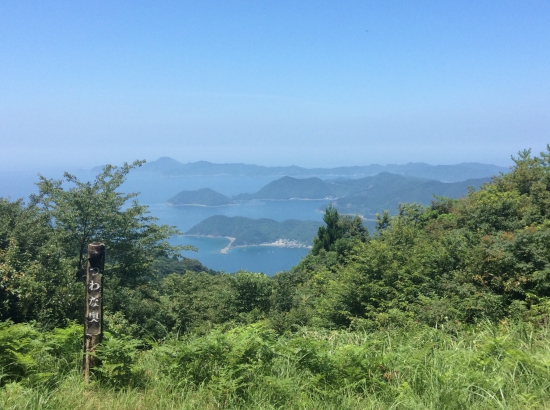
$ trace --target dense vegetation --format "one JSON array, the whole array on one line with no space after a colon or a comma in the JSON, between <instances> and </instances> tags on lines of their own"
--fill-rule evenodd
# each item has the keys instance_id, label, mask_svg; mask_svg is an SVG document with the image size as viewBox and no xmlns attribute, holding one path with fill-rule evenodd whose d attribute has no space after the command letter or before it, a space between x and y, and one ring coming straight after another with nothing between
<instances>
[{"instance_id":1,"label":"dense vegetation","mask_svg":"<svg viewBox=\"0 0 550 410\"><path fill-rule=\"evenodd\" d=\"M386 212L377 217L376 230L369 234L357 218L342 217L332 206L325 211L325 226L319 228L312 252L290 271L273 276L244 272L233 274L186 271L165 275L177 250L164 243L172 228L157 226L138 204L123 209L119 201L128 197L115 192L129 166L119 171L107 167L94 184L83 184L68 176L72 188L65 190L56 181L40 180L40 195L26 204L4 200L0 201L0 292L3 322L0 326L0 408L356 408L445 409L550 408L550 151L536 158L527 151L520 153L511 172L458 199L435 198L429 206L401 204L395 217ZM105 301L107 336L97 352L102 361L91 384L83 384L79 373L81 337L79 308L84 287L77 281L83 260L78 243L100 238L112 249L105 273L111 290Z\"/></svg>"},{"instance_id":2,"label":"dense vegetation","mask_svg":"<svg viewBox=\"0 0 550 410\"><path fill-rule=\"evenodd\" d=\"M215 215L204 220L187 231L186 234L193 235L206 235L226 237L231 237L235 238L232 246L249 245L257 245L261 244L272 243L280 239L295 242L305 246L311 245L316 232L320 224L315 221L288 220L280 222L267 218L254 219L243 217L230 217L222 215Z\"/></svg>"}]
</instances>

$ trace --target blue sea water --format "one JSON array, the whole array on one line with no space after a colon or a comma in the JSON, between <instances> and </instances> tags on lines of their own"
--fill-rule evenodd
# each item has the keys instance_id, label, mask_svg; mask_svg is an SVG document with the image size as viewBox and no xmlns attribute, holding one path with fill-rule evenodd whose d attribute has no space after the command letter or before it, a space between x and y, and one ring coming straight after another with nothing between
<instances>
[{"instance_id":1,"label":"blue sea water","mask_svg":"<svg viewBox=\"0 0 550 410\"><path fill-rule=\"evenodd\" d=\"M253 193L279 177L219 176L167 177L156 174L135 172L129 174L128 179L121 188L122 193L139 192L138 199L141 204L148 205L151 215L159 218L158 223L174 226L184 232L211 215L242 216L253 218L269 218L279 221L291 219L322 221L323 212L319 211L329 204L329 200L295 201L253 201L218 207L184 206L170 206L165 201L183 190L194 190L204 188L210 188L228 196L232 196L244 192ZM170 239L171 244L188 244L199 248L198 252L184 251L183 256L197 259L211 269L235 272L242 269L254 272L261 272L271 275L290 268L298 263L308 252L308 248L285 248L257 246L230 249L226 255L220 252L228 243L228 239L184 236L176 236ZM37 190L34 184L38 181L37 172L28 172L1 171L0 176L0 197L14 199L21 198L28 199L29 195ZM93 173L81 170L73 172L82 180L91 180ZM52 173L43 172L47 178L61 179L62 172L57 171Z\"/></svg>"},{"instance_id":2,"label":"blue sea water","mask_svg":"<svg viewBox=\"0 0 550 410\"><path fill-rule=\"evenodd\" d=\"M197 259L206 266L212 269L228 272L235 272L241 270L247 270L253 272L262 272L270 276L278 272L288 270L299 262L309 251L309 249L303 248L283 248L263 246L255 246L231 248L227 254L223 254L219 251L228 245L229 240L224 238L215 238L184 236L178 236L171 239L171 244L187 244L192 245L198 248L198 252L185 251L181 254L186 257Z\"/></svg>"},{"instance_id":3,"label":"blue sea water","mask_svg":"<svg viewBox=\"0 0 550 410\"><path fill-rule=\"evenodd\" d=\"M212 269L234 272L242 269L255 272L262 272L269 275L289 269L296 264L310 251L306 248L285 248L258 246L231 248L226 255L220 252L228 243L228 239L190 236L176 236L171 239L170 243L183 245L188 244L198 248L199 252L183 252L184 256L197 259L206 266ZM290 219L322 221L323 214L319 209L329 204L328 200L316 201L253 201L232 205L217 207L183 206L171 206L164 203L156 203L148 206L153 216L160 218L158 222L177 227L180 231L185 232L199 222L212 215L243 216L251 218L269 218L281 221Z\"/></svg>"},{"instance_id":4,"label":"blue sea water","mask_svg":"<svg viewBox=\"0 0 550 410\"><path fill-rule=\"evenodd\" d=\"M152 215L160 219L157 222L174 226L184 233L203 220L213 215L242 216L255 219L268 218L280 221L291 219L322 221L323 214L321 210L329 204L329 200L293 201L250 201L232 205L215 207L193 206L170 206L165 201L183 190L194 190L204 188L210 188L225 195L230 196L245 192L255 192L278 177L228 176L160 177L156 174L136 173L129 177L124 186L128 192L140 192L138 198L140 202L148 205ZM220 252L229 242L224 238L216 238L185 236L176 236L170 239L171 244L191 245L198 248L198 252L184 252L183 256L197 259L206 266L212 269L233 272L240 270L264 273L270 275L289 269L300 261L310 251L306 248L285 248L258 246L231 248L226 255Z\"/></svg>"}]
</instances>

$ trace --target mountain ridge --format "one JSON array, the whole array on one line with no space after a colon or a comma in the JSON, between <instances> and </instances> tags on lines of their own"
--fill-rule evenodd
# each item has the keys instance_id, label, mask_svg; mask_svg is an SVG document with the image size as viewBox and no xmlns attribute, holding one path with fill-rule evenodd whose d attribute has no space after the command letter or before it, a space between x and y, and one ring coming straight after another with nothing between
<instances>
[{"instance_id":1,"label":"mountain ridge","mask_svg":"<svg viewBox=\"0 0 550 410\"><path fill-rule=\"evenodd\" d=\"M246 176L271 176L332 177L345 176L352 177L376 175L381 172L387 172L410 177L417 177L437 180L441 182L457 182L469 179L485 178L509 172L508 168L495 165L469 162L451 165L432 165L425 163L414 163L410 162L404 165L392 164L385 165L373 164L362 166L351 166L328 168L307 168L296 166L282 166L270 167L252 164L236 163L214 163L206 161L202 161L187 163L182 163L172 158L164 156L154 161L148 162L136 170L136 172L148 172L159 173L166 176L210 176L223 175ZM102 167L95 167L92 171L98 171Z\"/></svg>"}]
</instances>

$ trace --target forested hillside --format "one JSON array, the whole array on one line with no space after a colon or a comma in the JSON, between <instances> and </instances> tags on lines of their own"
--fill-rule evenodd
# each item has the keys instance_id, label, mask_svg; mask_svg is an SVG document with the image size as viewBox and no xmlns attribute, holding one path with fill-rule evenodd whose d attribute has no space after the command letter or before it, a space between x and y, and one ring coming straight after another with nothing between
<instances>
[{"instance_id":1,"label":"forested hillside","mask_svg":"<svg viewBox=\"0 0 550 410\"><path fill-rule=\"evenodd\" d=\"M307 246L311 245L316 232L320 224L315 221L310 221L288 220L280 222L267 218L253 219L242 217L230 217L222 215L216 215L208 218L188 230L185 234L194 235L230 237L236 238L231 245L237 246L256 245L272 243L280 239L294 242L298 245Z\"/></svg>"},{"instance_id":2,"label":"forested hillside","mask_svg":"<svg viewBox=\"0 0 550 410\"><path fill-rule=\"evenodd\" d=\"M332 204L343 213L350 214L359 214L370 219L378 212L388 208L393 214L400 203L413 202L427 205L435 195L453 198L458 198L466 195L468 188L479 188L483 183L488 182L490 178L470 179L459 182L447 183L431 180L407 177L386 172L382 172L374 176L355 179L346 179L342 178L324 181L318 178L310 178L300 179L286 176L269 183L257 192L252 194L244 193L238 195L233 198L237 201L244 200L280 200L303 199L333 199Z\"/></svg>"},{"instance_id":3,"label":"forested hillside","mask_svg":"<svg viewBox=\"0 0 550 410\"><path fill-rule=\"evenodd\" d=\"M234 199L239 200L262 199L269 199L273 200L282 199L320 199L327 197L336 196L334 189L319 178L313 178L299 179L286 176L275 181L271 182L254 194L248 194L244 193L236 196Z\"/></svg>"},{"instance_id":4,"label":"forested hillside","mask_svg":"<svg viewBox=\"0 0 550 410\"><path fill-rule=\"evenodd\" d=\"M166 239L176 232L168 226L158 226L141 205L122 206L133 197L116 192L132 165L118 169L108 166L93 183L83 183L67 173L66 183L40 178L40 193L28 202L0 200L0 335L0 407L5 408L338 408L464 409L525 408L550 408L550 146L548 152L533 157L528 150L520 153L511 172L495 178L460 199L435 198L428 207L412 203L400 205L395 215L379 213L374 232L368 232L359 219L340 215L334 207L327 208L310 254L291 270L270 277L245 271L232 274L175 269L166 275L179 250L168 245ZM85 385L80 375L84 284L80 279L86 258L84 245L96 239L107 244L105 310L106 336L97 353L103 364L95 370L93 383Z\"/></svg>"}]
</instances>

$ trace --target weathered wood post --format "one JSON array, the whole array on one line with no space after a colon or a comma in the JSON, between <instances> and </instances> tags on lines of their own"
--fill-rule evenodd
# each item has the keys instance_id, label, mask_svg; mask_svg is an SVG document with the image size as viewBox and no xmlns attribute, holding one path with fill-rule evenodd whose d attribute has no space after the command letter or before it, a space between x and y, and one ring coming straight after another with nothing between
<instances>
[{"instance_id":1,"label":"weathered wood post","mask_svg":"<svg viewBox=\"0 0 550 410\"><path fill-rule=\"evenodd\" d=\"M103 243L98 242L94 242L88 245L88 259L86 275L86 302L84 326L84 356L83 360L84 376L85 380L88 381L91 368L98 364L98 359L89 353L95 352L96 345L101 342L103 334L102 321L103 323L103 288L102 275L104 267L105 255L105 247Z\"/></svg>"}]
</instances>

